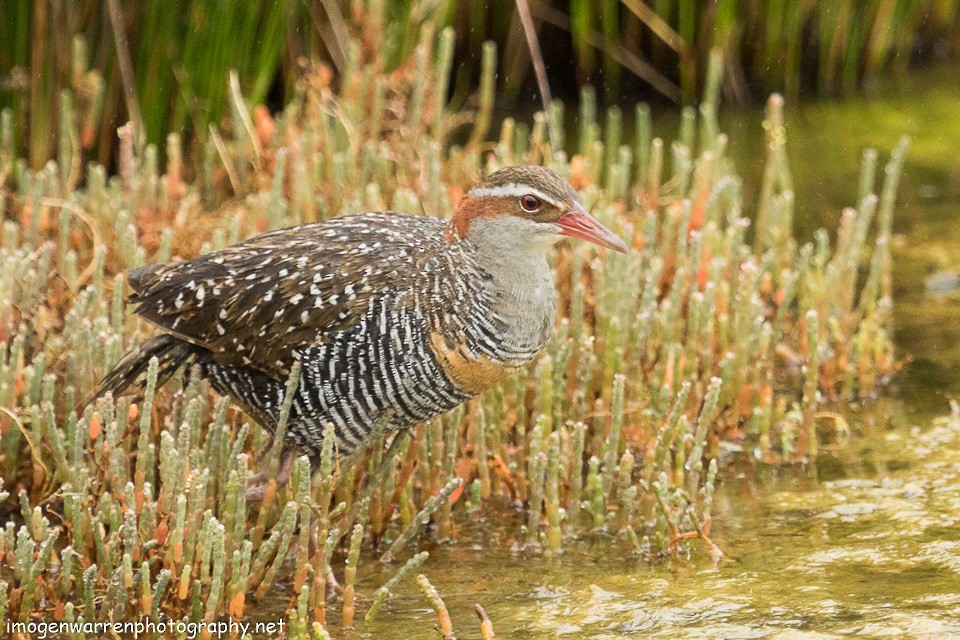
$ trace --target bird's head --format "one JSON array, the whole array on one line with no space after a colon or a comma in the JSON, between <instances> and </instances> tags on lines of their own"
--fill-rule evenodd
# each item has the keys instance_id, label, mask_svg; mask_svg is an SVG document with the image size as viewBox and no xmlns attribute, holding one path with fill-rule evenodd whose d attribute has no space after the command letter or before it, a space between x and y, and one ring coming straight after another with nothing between
<instances>
[{"instance_id":1,"label":"bird's head","mask_svg":"<svg viewBox=\"0 0 960 640\"><path fill-rule=\"evenodd\" d=\"M627 247L623 241L586 211L570 183L554 170L539 166L522 165L505 167L493 173L470 190L459 203L451 222L453 232L459 237L477 242L490 241L529 247L545 246L564 236L579 238L619 252L627 252Z\"/></svg>"}]
</instances>

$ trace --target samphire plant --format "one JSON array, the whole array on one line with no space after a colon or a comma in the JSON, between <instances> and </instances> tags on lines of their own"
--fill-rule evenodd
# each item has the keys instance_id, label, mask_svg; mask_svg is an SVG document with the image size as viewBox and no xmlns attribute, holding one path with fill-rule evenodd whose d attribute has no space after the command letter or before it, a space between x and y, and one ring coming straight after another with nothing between
<instances>
[{"instance_id":1,"label":"samphire plant","mask_svg":"<svg viewBox=\"0 0 960 640\"><path fill-rule=\"evenodd\" d=\"M309 70L288 108L274 116L231 90L229 128L213 130L194 160L185 159L179 136L171 132L164 147L137 148L130 128L120 129L121 160L117 176L83 156L78 119L64 115L57 159L36 173L12 152L9 111L0 119L0 206L5 216L0 243L0 496L0 621L117 621L149 616L196 622L246 618L268 592L288 595L288 637L327 637L329 628L360 625L355 584L358 561L398 562L400 572L369 600L363 617L373 618L400 578L430 564L417 541L455 536L452 524L499 500L524 504L519 546L557 554L577 535L601 535L646 559L721 556L709 535L719 440L743 443L760 465L805 461L816 455L821 412L831 400L869 396L898 366L890 340L892 213L906 142L897 145L877 188L878 155L865 151L856 206L844 211L835 238L823 230L803 244L791 232L794 203L779 96L767 103L767 162L758 203L747 203L716 118L719 70L716 64L699 110L684 109L679 137L669 145L652 134L648 108L637 107L635 137L624 140L621 111L612 108L600 123L592 90L583 91L577 129L569 140L561 102L527 123L507 118L491 136L496 48L487 44L476 111L455 113L445 105L454 36L427 23L411 57L389 73L375 52L354 46L337 87L325 66ZM265 434L188 372L182 384L156 389L154 368L144 397L108 398L79 413L76 407L127 347L153 330L124 309L125 271L146 263L196 255L269 229L365 210L391 209L413 215L445 215L475 177L500 165L543 162L569 177L590 209L631 244L631 254L599 260L589 245L559 247L555 256L562 314L547 354L501 386L444 417L397 435L383 430L362 452L339 460L328 447L316 469L300 458L289 487L269 489L262 503L247 503L243 493ZM447 634L451 622L437 591L422 577L417 579ZM333 578L344 583L339 607L327 598Z\"/></svg>"}]
</instances>

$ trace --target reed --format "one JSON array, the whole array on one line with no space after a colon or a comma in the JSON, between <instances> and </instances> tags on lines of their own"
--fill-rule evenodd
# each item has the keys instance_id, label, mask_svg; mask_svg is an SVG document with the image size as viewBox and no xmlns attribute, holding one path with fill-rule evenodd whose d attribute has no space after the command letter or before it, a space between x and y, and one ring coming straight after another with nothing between
<instances>
[{"instance_id":1,"label":"reed","mask_svg":"<svg viewBox=\"0 0 960 640\"><path fill-rule=\"evenodd\" d=\"M4 147L24 154L34 171L56 156L63 179L75 184L84 170L78 156L94 152L101 163L109 164L119 150L114 133L115 121L134 119L138 148L144 142L160 146L169 130L185 134L184 151L201 159L225 118L249 132L254 120L241 121L240 88L253 105L270 98L281 104L296 99L304 59L358 88L357 65L364 64L389 70L425 64L436 51L432 43L416 52L424 35L451 25L457 32L439 46L448 57L455 53L462 70L452 84L458 102L479 87L481 98L490 90L473 80L483 77L508 104L517 104L532 68L513 0L493 0L484 3L414 0L350 2L343 0L228 2L213 0L138 0L113 6L123 40L104 18L110 0L43 3L11 0L0 33L0 108L10 108L11 118L4 135ZM709 92L710 64L723 65L725 92L744 104L751 99L749 87L785 92L792 100L802 93L850 94L867 78L903 69L914 59L960 53L960 4L955 0L914 0L757 3L751 0L728 0L715 4L682 0L588 2L529 2L547 64L574 64L579 82L595 82L611 105L640 91L690 105L700 89ZM393 98L388 87L382 85L368 121L375 127ZM415 122L425 105L421 86L410 99L410 122ZM483 42L492 36L504 54L497 62ZM489 64L499 64L499 81L482 70ZM443 77L436 95L447 96L450 77ZM551 139L562 131L551 125ZM634 164L642 171L646 158Z\"/></svg>"}]
</instances>

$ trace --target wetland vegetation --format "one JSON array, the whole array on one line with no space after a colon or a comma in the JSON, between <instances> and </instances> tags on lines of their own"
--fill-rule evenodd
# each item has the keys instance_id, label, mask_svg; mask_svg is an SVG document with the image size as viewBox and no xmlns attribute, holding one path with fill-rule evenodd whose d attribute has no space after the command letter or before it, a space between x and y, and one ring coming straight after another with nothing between
<instances>
[{"instance_id":1,"label":"wetland vegetation","mask_svg":"<svg viewBox=\"0 0 960 640\"><path fill-rule=\"evenodd\" d=\"M960 86L950 69L924 71L865 98L785 106L776 94L762 111L721 111L721 56L714 56L698 108L610 107L588 85L571 101L526 116L496 117L497 46L483 45L476 98L466 105L449 101L456 37L437 14L424 14L403 53L374 47L377 3L354 3L344 68L308 65L282 111L267 111L256 86L223 76L223 118L202 137L139 137L134 127L119 128L116 172L92 160L88 124L99 130L103 116L88 90L103 82L81 39L70 50L74 83L62 94L51 163L31 164L14 109L0 117L0 206L4 214L0 282L0 622L161 620L201 622L284 620L288 637L434 638L497 637L684 637L787 638L960 636L956 519L960 511L960 416L949 402L957 391L956 308L958 169L953 153ZM265 230L369 209L442 216L481 172L516 163L544 163L568 176L591 211L632 245L630 255L599 255L593 247L563 244L554 255L562 311L549 348L529 369L449 415L403 434L386 434L347 460L327 451L316 470L300 459L291 483L250 504L242 494L267 435L195 377L79 411L80 402L125 349L154 330L124 310L125 272L143 264L204 253ZM101 637L81 630L63 637ZM262 463L275 469L277 450Z\"/></svg>"}]
</instances>

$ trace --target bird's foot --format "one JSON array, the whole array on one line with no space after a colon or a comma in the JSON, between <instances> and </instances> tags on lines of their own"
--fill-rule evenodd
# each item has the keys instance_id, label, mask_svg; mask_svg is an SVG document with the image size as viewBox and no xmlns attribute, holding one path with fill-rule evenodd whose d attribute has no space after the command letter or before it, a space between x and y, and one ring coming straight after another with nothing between
<instances>
[{"instance_id":1,"label":"bird's foot","mask_svg":"<svg viewBox=\"0 0 960 640\"><path fill-rule=\"evenodd\" d=\"M247 501L254 501L258 502L263 500L270 485L270 480L267 471L261 471L248 480L248 488L245 496ZM273 479L275 484L275 489L283 488L289 482L292 472L294 462L296 458L296 450L292 448L286 449L281 453L280 463L276 477Z\"/></svg>"},{"instance_id":2,"label":"bird's foot","mask_svg":"<svg viewBox=\"0 0 960 640\"><path fill-rule=\"evenodd\" d=\"M327 590L327 597L332 600L342 595L343 591L343 587L338 582L332 569L327 575L325 582Z\"/></svg>"},{"instance_id":3,"label":"bird's foot","mask_svg":"<svg viewBox=\"0 0 960 640\"><path fill-rule=\"evenodd\" d=\"M265 483L268 475L266 471L260 471L254 475L249 478L247 482L248 489L258 486Z\"/></svg>"}]
</instances>

